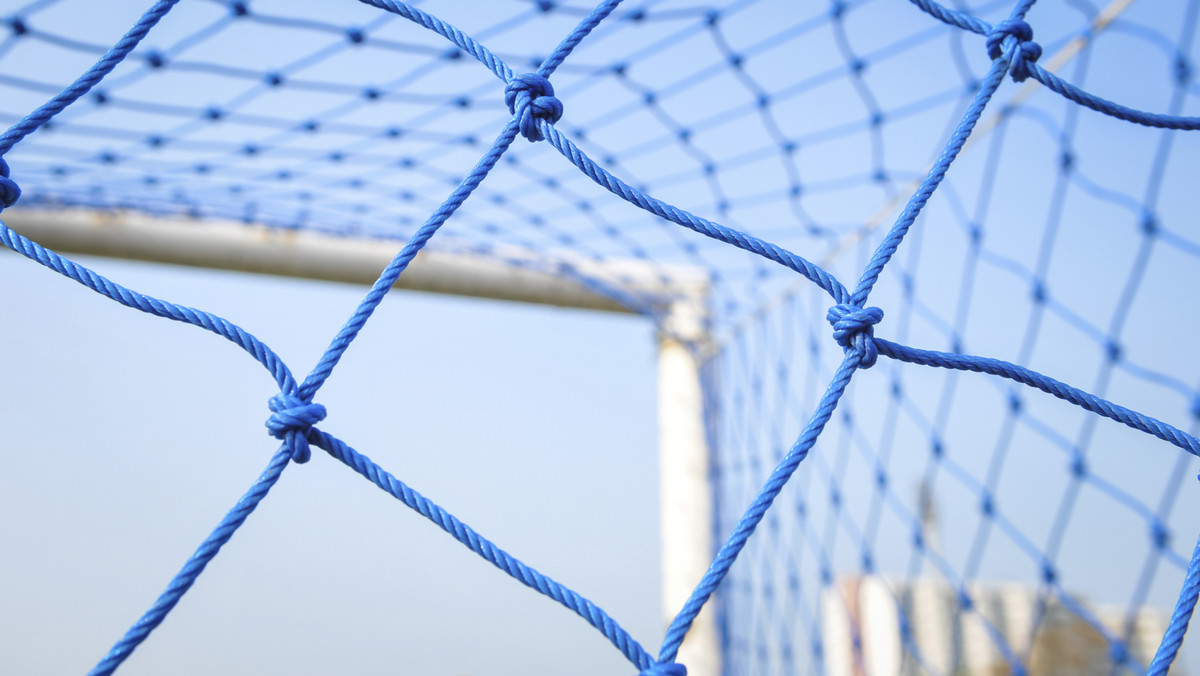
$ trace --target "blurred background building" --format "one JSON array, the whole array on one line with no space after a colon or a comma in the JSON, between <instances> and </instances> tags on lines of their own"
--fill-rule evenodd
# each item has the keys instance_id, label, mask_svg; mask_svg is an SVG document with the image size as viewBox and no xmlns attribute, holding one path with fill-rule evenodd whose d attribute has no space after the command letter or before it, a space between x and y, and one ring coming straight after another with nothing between
<instances>
[{"instance_id":1,"label":"blurred background building","mask_svg":"<svg viewBox=\"0 0 1200 676\"><path fill-rule=\"evenodd\" d=\"M1167 627L1168 615L1163 609L1146 608L1127 614L1123 608L1089 604L1076 595L1062 600L1046 590L1026 584L1006 582L974 582L959 588L940 577L924 576L906 580L884 575L842 576L822 594L823 647L829 676L1006 676L1024 671L1029 676L1105 676L1131 673L1144 674ZM941 551L936 507L927 486L921 487L918 499L925 538L932 551ZM1170 674L1184 675L1183 666L1177 662Z\"/></svg>"},{"instance_id":2,"label":"blurred background building","mask_svg":"<svg viewBox=\"0 0 1200 676\"><path fill-rule=\"evenodd\" d=\"M874 575L841 578L822 596L824 651L829 676L911 676L946 673L955 676L998 676L1019 673L1013 663L1024 665L1030 676L1093 676L1144 672L1167 626L1167 614L1161 610L1143 609L1128 617L1121 609L1098 607L1086 609L1100 625L1100 629L1056 599L1042 596L1036 588L1010 583L975 583L966 587L971 610L960 610L960 594L942 579L922 578L905 581ZM1169 673L1180 675L1186 673L1180 664ZM1110 650L1110 641L1124 649Z\"/></svg>"}]
</instances>

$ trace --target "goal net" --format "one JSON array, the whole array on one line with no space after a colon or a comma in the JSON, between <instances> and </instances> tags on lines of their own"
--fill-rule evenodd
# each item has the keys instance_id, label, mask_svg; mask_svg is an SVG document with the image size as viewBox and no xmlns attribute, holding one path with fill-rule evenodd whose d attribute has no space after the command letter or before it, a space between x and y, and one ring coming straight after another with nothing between
<instances>
[{"instance_id":1,"label":"goal net","mask_svg":"<svg viewBox=\"0 0 1200 676\"><path fill-rule=\"evenodd\" d=\"M593 628L634 674L1194 674L1200 654L1183 642L1200 583L1197 468L1200 386L1195 289L1200 288L1200 141L1199 2L845 1L794 3L781 0L577 2L219 1L8 1L0 47L1 242L9 248L123 306L226 338L267 371L275 394L260 412L278 446L259 477L207 535L151 605L92 671L110 674L172 619L170 613L256 508L295 473L353 470L501 571L553 601L544 610ZM630 314L652 321L658 342L662 612L642 634L643 619L622 617L464 517L338 429L322 395L393 286ZM76 254L113 256L364 284L334 324L305 323L323 350L313 361L285 360L249 319L235 320L142 290ZM26 347L50 338L24 321L0 334L17 360L42 360L46 379L61 378L52 359ZM605 486L604 507L653 521L645 500ZM47 393L45 414L8 421L18 431L72 424ZM347 467L290 468L325 453ZM598 372L608 367L584 350L572 358ZM112 419L94 434L117 436L128 423ZM0 455L52 452L6 443ZM480 636L446 639L467 652ZM588 415L619 428L601 408Z\"/></svg>"}]
</instances>

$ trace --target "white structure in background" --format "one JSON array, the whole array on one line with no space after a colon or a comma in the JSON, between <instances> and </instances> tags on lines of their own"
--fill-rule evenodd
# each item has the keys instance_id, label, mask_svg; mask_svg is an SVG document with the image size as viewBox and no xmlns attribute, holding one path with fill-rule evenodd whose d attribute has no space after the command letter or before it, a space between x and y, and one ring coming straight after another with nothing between
<instances>
[{"instance_id":1,"label":"white structure in background","mask_svg":"<svg viewBox=\"0 0 1200 676\"><path fill-rule=\"evenodd\" d=\"M1156 609L1142 609L1132 616L1126 647L1130 660L1128 671L1113 671L1107 638L1055 599L1046 599L1040 613L1037 589L1017 584L973 584L968 588L974 607L972 611L960 611L957 591L940 579L924 578L902 581L876 575L842 577L822 594L822 626L826 673L830 676L1004 676L1013 672L997 643L998 635L1027 668L1029 676L1109 676L1115 673L1137 673L1149 663L1167 626L1166 614ZM1093 607L1092 611L1112 637L1125 637L1127 617L1121 608ZM905 649L901 630L901 616L907 620L916 652ZM1035 618L1040 617L1037 632L1033 632ZM1183 674L1178 665L1170 673Z\"/></svg>"},{"instance_id":2,"label":"white structure in background","mask_svg":"<svg viewBox=\"0 0 1200 676\"><path fill-rule=\"evenodd\" d=\"M941 578L923 577L903 581L879 575L842 576L821 594L823 649L828 676L1009 676L1013 671L1001 648L1002 644L1026 666L1028 676L1110 676L1140 672L1150 662L1167 627L1167 615L1158 609L1143 609L1128 617L1123 608L1089 607L1109 635L1125 641L1129 670L1114 670L1110 655L1110 644L1103 634L1051 596L1040 598L1036 587L1014 583L972 583L966 587L973 609L962 609L958 590ZM931 551L940 551L935 504L929 490L922 485L918 498L924 540ZM902 622L907 623L912 648L905 646ZM1177 663L1170 673L1179 676L1184 672Z\"/></svg>"}]
</instances>

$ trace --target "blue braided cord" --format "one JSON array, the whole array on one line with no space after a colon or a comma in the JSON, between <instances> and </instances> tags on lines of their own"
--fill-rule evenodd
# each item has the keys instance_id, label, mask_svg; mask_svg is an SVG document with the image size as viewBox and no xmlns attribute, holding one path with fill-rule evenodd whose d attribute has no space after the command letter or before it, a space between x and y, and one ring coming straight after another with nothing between
<instances>
[{"instance_id":1,"label":"blue braided cord","mask_svg":"<svg viewBox=\"0 0 1200 676\"><path fill-rule=\"evenodd\" d=\"M947 472L981 499L981 506L985 503L990 505L986 514L989 523L995 523L1021 549L1026 553L1032 562L1044 566L1053 565L1046 562L1052 557L1049 549L1044 553L1009 520L1002 513L992 513L995 509L995 487L989 483L985 485L976 480L969 470L949 457L939 460ZM1087 473L1085 478L1090 484L1124 505L1151 524L1156 518L1149 510L1130 495L1095 474ZM1074 451L1073 444L1022 411L1020 415L1026 424L1065 450ZM945 560L930 553L929 558L938 564L944 576L955 580L956 574ZM964 571L972 571L978 568L981 552L977 549ZM935 429L929 421L921 419L920 412L910 408L909 413L931 432ZM1164 555L1174 560L1174 551L1166 548ZM1185 567L1180 556L1179 567ZM972 573L966 572L962 577L970 577ZM1015 420L1015 414L1009 421Z\"/></svg>"},{"instance_id":2,"label":"blue braided cord","mask_svg":"<svg viewBox=\"0 0 1200 676\"><path fill-rule=\"evenodd\" d=\"M511 112L521 120L521 133L530 141L542 140L534 125L534 119L548 118L550 122L556 122L562 114L562 106L554 96L554 90L546 79L590 32L614 10L621 0L606 0L596 7L559 45L552 54L539 68L537 74L516 76L508 65L468 35L432 16L404 3L391 0L360 0L366 3L400 15L442 35L475 57L509 85L505 98ZM552 110L540 110L531 117L528 108L540 98L542 106L553 106Z\"/></svg>"},{"instance_id":3,"label":"blue braided cord","mask_svg":"<svg viewBox=\"0 0 1200 676\"><path fill-rule=\"evenodd\" d=\"M518 560L445 510L380 467L371 460L340 440L316 428L309 432L309 441L366 478L374 484L435 524L469 549L518 581L550 598L576 613L605 636L639 669L646 669L653 664L650 654L614 620L594 603L558 582Z\"/></svg>"},{"instance_id":4,"label":"blue braided cord","mask_svg":"<svg viewBox=\"0 0 1200 676\"><path fill-rule=\"evenodd\" d=\"M946 8L934 0L909 0L917 7L946 24L985 36L993 32L995 27L991 24L966 13ZM1037 0L1020 0L1010 13L1010 20L1021 20Z\"/></svg>"},{"instance_id":5,"label":"blue braided cord","mask_svg":"<svg viewBox=\"0 0 1200 676\"><path fill-rule=\"evenodd\" d=\"M909 0L917 7L946 24L982 35L986 35L991 32L992 28L991 24L968 14L947 8L932 0Z\"/></svg>"},{"instance_id":6,"label":"blue braided cord","mask_svg":"<svg viewBox=\"0 0 1200 676\"><path fill-rule=\"evenodd\" d=\"M553 53L538 67L537 74L543 77L549 77L581 41L614 10L623 0L604 0L586 17L575 28L555 49Z\"/></svg>"},{"instance_id":7,"label":"blue braided cord","mask_svg":"<svg viewBox=\"0 0 1200 676\"><path fill-rule=\"evenodd\" d=\"M807 455L831 417L863 357L862 353L852 350L845 357L800 436L775 468L718 552L706 573L669 626L659 653L658 662L671 662L677 656L678 650L697 615L728 573L730 568L784 486Z\"/></svg>"},{"instance_id":8,"label":"blue braided cord","mask_svg":"<svg viewBox=\"0 0 1200 676\"><path fill-rule=\"evenodd\" d=\"M994 62L962 119L938 160L933 165L918 189L909 200L904 209L891 229L879 244L859 280L849 302L853 306L862 308L884 267L894 254L920 212L943 179L974 128L986 105L999 86L1016 50L1015 46Z\"/></svg>"},{"instance_id":9,"label":"blue braided cord","mask_svg":"<svg viewBox=\"0 0 1200 676\"><path fill-rule=\"evenodd\" d=\"M1081 403L1088 410L1122 421L1135 429L1147 432L1171 442L1192 453L1196 453L1198 446L1196 439L1156 420L1146 418L1093 396L1016 366L996 360L965 357L961 355L917 351L890 343L886 346L882 345L885 341L878 339L881 354L888 354L891 358L895 350L939 355L937 360L927 361L923 359L912 361L920 364L942 366L942 358L948 358L956 364L972 361L987 361L990 369L979 369L965 366L965 370L990 372L1028 384L1072 402L1079 403L1076 399L1081 399L1089 402L1096 401L1096 407ZM1194 569L1200 568L1200 562L1195 557L1188 571L1189 578L1184 580L1176 612L1164 641L1164 647L1169 640L1182 642L1182 635L1186 633L1188 617L1195 603L1196 588L1200 583L1192 579L1192 575L1200 576ZM1115 640L1086 606L1080 604L1056 583L1052 586L1065 606L1111 642ZM996 515L991 518L1034 558L1038 556L1038 549L1023 536L1017 528L1001 515ZM1091 481L1127 505L1132 510L1152 517L1141 503L1097 477L1090 477ZM942 558L930 555L934 560L941 563L942 572L949 579L954 579L954 570ZM948 462L949 469L958 469L959 479L972 484L971 475L952 463ZM1170 650L1170 656L1162 667L1164 673L1179 645L1175 644ZM1132 415L1133 421L1124 420L1125 414ZM1109 414L1108 409L1116 409L1115 414ZM1042 430L1043 435L1049 435L1050 430ZM1200 556L1200 542L1195 556Z\"/></svg>"},{"instance_id":10,"label":"blue braided cord","mask_svg":"<svg viewBox=\"0 0 1200 676\"><path fill-rule=\"evenodd\" d=\"M276 420L272 430L273 432L277 432L290 440L289 441L288 446L294 446L291 449L293 459L296 459L297 450L291 440L291 439L295 438L303 432L303 437L307 437L309 433L308 428L319 416L315 408L308 408L311 407L316 407L317 405L306 402L302 399L294 397L286 401L282 401L276 413L282 415ZM870 359L872 350L879 348L879 351L883 351L882 345L887 341L878 341L878 342L870 340L870 336L869 333L864 334L865 328L859 324L854 325L842 328L844 329L838 329L845 332L844 340L838 340L846 344L843 346L852 353L857 353L858 357L858 362L854 368L862 368L867 366L867 363ZM1022 38L1010 31L997 36L997 42L1003 42L1004 46L1004 57L1009 64L1009 67L1015 76L1017 75L1018 67L1032 70L1032 68L1036 68L1036 66L1032 66L1032 60L1027 56L1023 50L1030 44L1022 41ZM1036 554L1037 552L1036 547L1032 545L1032 542L1020 536L1020 532L1016 530L1016 526L1002 516L995 517L995 520L1001 529L1015 533L1014 537L1022 547L1031 553ZM960 480L963 476L970 477L970 473L964 468L959 467L952 463L948 463L947 466L953 474L957 469L957 474L961 475ZM839 312L843 315L848 315L857 311L865 311L852 304L847 304ZM869 546L861 535L856 535L852 534L853 537L857 537L862 544L864 556L869 553ZM658 665L652 665L644 669L644 673L657 673L656 669L659 665L664 668L672 666L668 664L662 664ZM979 359L985 361L994 361L998 364L1013 368L1021 368L1019 367L1014 367L1010 364L996 360L983 360L983 358L974 358L966 357L966 359ZM1023 13L1022 7L1027 8L1031 3L1027 2L1022 5L1019 5L1017 10L1014 10L1014 17ZM990 481L986 487L981 484L974 487L979 491L987 492L991 490L991 484ZM996 373L999 375L1012 378L1021 382L1027 382L1018 377L1014 377L1005 373ZM553 127L551 123L548 122L543 126L548 128L556 134L558 133ZM1131 426L1144 431L1153 431L1144 429L1135 424L1122 420ZM837 294L827 289L832 295L835 295L835 299L839 300L839 304L843 304L841 299L836 298ZM992 371L987 371L984 369L976 369L963 367L963 370L983 370L990 373ZM912 645L910 651L915 651L915 644L912 644L910 640L906 645ZM720 186L716 186L712 189L719 194ZM855 527L851 521L848 528L853 531ZM1168 426L1166 426L1167 429L1172 430L1180 434L1184 434ZM1162 424L1152 419L1142 419L1144 420L1148 420L1153 423ZM1109 404L1102 399L1095 398L1100 402L1104 404ZM602 185L604 184L593 176L588 175ZM749 84L747 88L756 89L757 87ZM320 385L319 383L312 388L314 392ZM923 4L917 0L914 0L919 7ZM847 51L849 48L849 44L842 45ZM694 229L698 229L693 225L683 224ZM1081 396L1092 396L1076 391ZM961 357L961 355L944 355L951 357ZM784 254L791 254L785 250L779 249ZM350 340L353 340L353 336L350 336L346 342L348 344ZM1124 409L1120 409L1120 407L1115 407L1120 410L1116 412L1124 411L1129 412ZM1121 420L1121 418L1110 415L1114 419ZM887 263L885 261L879 265L881 267ZM366 313L368 314L373 311L373 307ZM863 564L868 569L870 568L869 564ZM1055 586L1055 589L1062 591L1060 587ZM1190 437L1186 437L1193 442L1196 441ZM1189 448L1190 451L1195 452L1195 448ZM845 291L843 287L842 291L842 295L845 295ZM903 347L892 344L894 347L899 348ZM335 360L340 357L340 352L338 356L333 359ZM944 364L930 364L935 365L944 366ZM287 392L288 388L280 388ZM769 258L771 257L766 254L761 254ZM419 249L423 242L417 245ZM1003 367L998 366L998 369L1003 370ZM1033 376L1039 376L1041 375L1033 373ZM1046 389L1054 395L1055 392ZM819 268L817 268L818 271L825 272ZM331 346L330 350L334 350L334 346ZM1080 403L1080 405L1086 408L1088 407ZM888 253L887 256L890 257L892 253ZM1053 383L1057 383L1057 381L1048 381ZM1046 388L1038 386L1041 390ZM1067 396L1063 398L1070 400ZM1007 39L1013 36L1012 40ZM564 152L564 154L569 156L568 153ZM363 322L365 323L366 319L364 317ZM931 193L934 188L930 188ZM903 238L903 233L899 236ZM340 348L344 351L345 347ZM742 248L747 248L746 246L742 246ZM385 276L387 275L387 271L385 271ZM386 287L383 292L386 293ZM923 351L914 351L918 353ZM896 246L900 243L897 241ZM851 338L857 339L852 341ZM610 186L609 190L613 190ZM711 223L708 225L716 225ZM712 237L709 233L705 233ZM331 365L329 369L333 369ZM853 367L850 371L854 371ZM1030 385L1034 383L1026 383ZM834 405L836 405L836 401L834 401ZM587 23L586 18L584 23ZM1010 29L1013 27L1010 24ZM839 30L842 27L838 26ZM1189 119L1187 118L1179 118L1182 119ZM562 152L561 147L559 152ZM932 353L935 354L942 354L940 353ZM274 405L273 409L277 408ZM913 217L915 220L915 213ZM720 241L727 241L723 239ZM1039 385L1034 384L1035 387ZM992 37L990 34L989 39ZM919 211L920 207L916 210ZM606 5L602 5L603 8ZM422 23L419 20L418 23ZM429 236L433 234L431 232ZM1172 442L1178 444L1178 442ZM636 200L634 203L637 204ZM509 81L511 82L511 77ZM686 634L686 629L684 631Z\"/></svg>"},{"instance_id":11,"label":"blue braided cord","mask_svg":"<svg viewBox=\"0 0 1200 676\"><path fill-rule=\"evenodd\" d=\"M1028 64L1030 75L1051 90L1074 102L1111 117L1149 127L1178 130L1200 130L1200 117L1190 117L1144 112L1121 105L1096 96L1082 90L1035 64Z\"/></svg>"},{"instance_id":12,"label":"blue braided cord","mask_svg":"<svg viewBox=\"0 0 1200 676\"><path fill-rule=\"evenodd\" d=\"M491 170L515 138L520 116L514 112L514 117L490 148L458 187L414 235L383 272L350 319L334 339L316 366L299 389L299 397L306 403L330 375L334 367L383 298L411 261L438 229L458 208ZM410 19L448 38L473 55L504 80L511 81L514 77L510 68L485 48L460 31L434 17L402 3L385 0L361 0ZM559 62L604 18L613 10L620 0L603 3L567 38L556 52Z\"/></svg>"},{"instance_id":13,"label":"blue braided cord","mask_svg":"<svg viewBox=\"0 0 1200 676\"><path fill-rule=\"evenodd\" d=\"M1200 593L1200 538L1197 544L1187 570L1175 608L1164 636L1147 672L1147 676L1166 676L1169 668L1174 661L1185 636Z\"/></svg>"},{"instance_id":14,"label":"blue braided cord","mask_svg":"<svg viewBox=\"0 0 1200 676\"><path fill-rule=\"evenodd\" d=\"M257 338L237 325L211 313L165 301L133 291L26 238L0 221L0 243L56 272L125 306L158 316L203 328L227 339L241 347L267 369L283 392L294 392L297 386L292 373L275 352Z\"/></svg>"},{"instance_id":15,"label":"blue braided cord","mask_svg":"<svg viewBox=\"0 0 1200 676\"><path fill-rule=\"evenodd\" d=\"M70 85L49 101L35 110L0 136L0 156L8 152L17 142L43 125L69 105L85 94L124 59L149 31L179 0L158 0L118 42L93 66Z\"/></svg>"},{"instance_id":16,"label":"blue braided cord","mask_svg":"<svg viewBox=\"0 0 1200 676\"><path fill-rule=\"evenodd\" d=\"M663 218L714 239L730 244L778 263L800 274L822 288L837 302L846 302L848 295L846 288L834 277L820 267L787 250L753 236L694 215L686 210L677 208L648 195L617 178L592 160L552 125L544 120L539 120L538 125L547 142L554 147L586 175L599 185L625 200Z\"/></svg>"},{"instance_id":17,"label":"blue braided cord","mask_svg":"<svg viewBox=\"0 0 1200 676\"><path fill-rule=\"evenodd\" d=\"M295 380L288 368L269 347L237 325L210 313L164 301L132 291L31 241L0 222L0 241L13 250L123 305L151 314L204 328L239 345L269 371L284 392L296 391ZM286 441L262 475L200 546L151 607L89 674L97 676L111 674L164 619L203 571L208 563L241 525L274 484L290 459L307 461L307 442L295 432L306 427L298 422L281 435Z\"/></svg>"},{"instance_id":18,"label":"blue braided cord","mask_svg":"<svg viewBox=\"0 0 1200 676\"><path fill-rule=\"evenodd\" d=\"M562 104L554 95L554 89L546 78L556 69L577 45L605 18L614 10L621 0L605 0L592 11L559 45L548 59L539 67L537 72L515 76L508 81L505 91L505 101L514 117L518 119L522 135L533 143L544 139L537 126L537 121L543 120L551 124L559 120L563 112Z\"/></svg>"},{"instance_id":19,"label":"blue braided cord","mask_svg":"<svg viewBox=\"0 0 1200 676\"><path fill-rule=\"evenodd\" d=\"M433 16L398 0L359 0L362 2L406 18L441 35L481 62L498 77L506 82L513 78L514 71L498 57L465 33Z\"/></svg>"},{"instance_id":20,"label":"blue braided cord","mask_svg":"<svg viewBox=\"0 0 1200 676\"><path fill-rule=\"evenodd\" d=\"M1031 61L1017 59L1013 66L1015 80L1024 80L1026 75L1035 79L1052 91L1074 102L1100 113L1122 120L1150 127L1178 130L1200 130L1200 117L1190 117L1146 112L1127 107L1091 94L1069 83ZM933 0L909 0L927 13L948 24L983 35L991 35L1000 25L995 26L964 13L948 9ZM1019 19L1033 2L1025 2L1019 14L1014 10L1014 17ZM1017 70L1019 61L1021 70Z\"/></svg>"},{"instance_id":21,"label":"blue braided cord","mask_svg":"<svg viewBox=\"0 0 1200 676\"><path fill-rule=\"evenodd\" d=\"M383 271L350 318L331 342L318 363L298 389L298 397L307 403L329 376L335 366L376 308L412 260L447 219L456 211L490 171L515 138L518 130L517 119L512 118L491 147L462 182L441 205L413 235L408 242Z\"/></svg>"},{"instance_id":22,"label":"blue braided cord","mask_svg":"<svg viewBox=\"0 0 1200 676\"><path fill-rule=\"evenodd\" d=\"M997 359L917 349L876 338L874 341L879 354L909 363L996 375L1031 386L1088 410L1164 440L1194 455L1200 456L1200 440L1170 425L1113 403L1026 368Z\"/></svg>"},{"instance_id":23,"label":"blue braided cord","mask_svg":"<svg viewBox=\"0 0 1200 676\"><path fill-rule=\"evenodd\" d=\"M291 459L292 451L285 446L275 453L264 471L192 555L151 607L112 648L106 656L89 672L89 676L107 676L117 669L162 621L189 589L205 568L254 510L278 480Z\"/></svg>"},{"instance_id":24,"label":"blue braided cord","mask_svg":"<svg viewBox=\"0 0 1200 676\"><path fill-rule=\"evenodd\" d=\"M1021 21L1037 1L1038 0L1019 0L1010 13L1009 18L1010 21Z\"/></svg>"}]
</instances>

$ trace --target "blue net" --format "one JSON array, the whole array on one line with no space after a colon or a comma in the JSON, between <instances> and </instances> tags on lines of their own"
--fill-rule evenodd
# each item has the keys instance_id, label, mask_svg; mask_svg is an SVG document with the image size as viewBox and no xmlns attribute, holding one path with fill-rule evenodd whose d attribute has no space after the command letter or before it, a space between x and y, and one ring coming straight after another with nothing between
<instances>
[{"instance_id":1,"label":"blue net","mask_svg":"<svg viewBox=\"0 0 1200 676\"><path fill-rule=\"evenodd\" d=\"M1195 655L1176 662L1200 583L1197 471L1200 370L1191 290L1199 288L1200 87L1195 74L1200 3L983 2L775 1L602 3L598 9L557 1L480 3L159 1L148 10L135 4L44 0L5 7L7 33L0 42L1 202L28 211L117 210L389 241L398 252L309 373L294 371L245 325L128 289L0 225L3 244L123 305L210 331L239 345L275 379L267 430L282 443L267 468L93 673L110 674L150 635L289 467L323 450L430 520L485 560L591 623L642 674L683 674L675 658L700 609L711 605L725 674L1163 674L1198 664ZM556 271L660 322L666 305L561 261L638 261L648 270L702 270L710 289L707 337L691 347L703 363L712 493L713 564L652 651L591 601L510 554L323 428L319 390L395 282L424 247Z\"/></svg>"}]
</instances>

